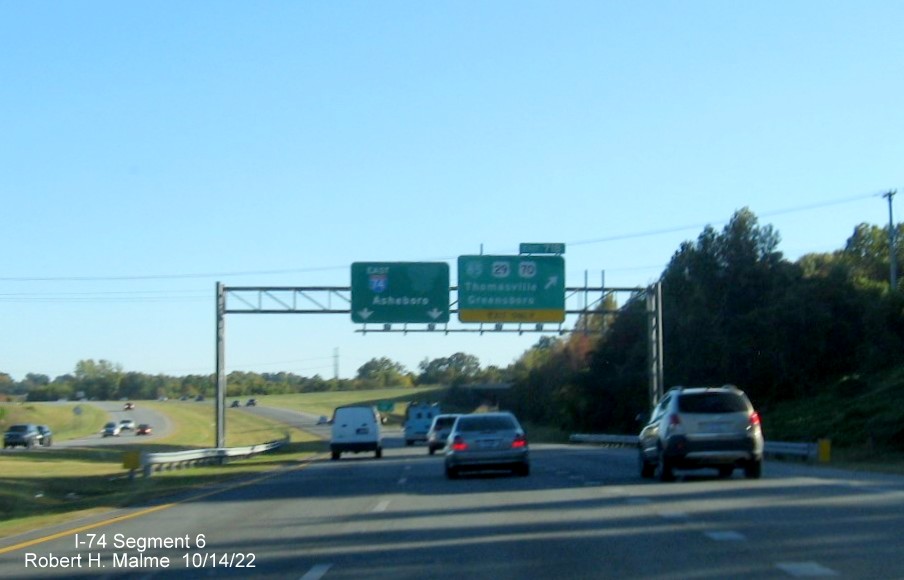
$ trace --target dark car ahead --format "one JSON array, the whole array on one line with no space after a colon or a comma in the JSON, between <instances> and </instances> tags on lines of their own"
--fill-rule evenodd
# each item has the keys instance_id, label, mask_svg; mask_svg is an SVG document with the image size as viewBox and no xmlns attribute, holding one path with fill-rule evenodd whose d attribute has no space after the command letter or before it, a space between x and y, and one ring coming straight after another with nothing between
<instances>
[{"instance_id":1,"label":"dark car ahead","mask_svg":"<svg viewBox=\"0 0 904 580\"><path fill-rule=\"evenodd\" d=\"M40 444L40 434L36 425L30 424L17 424L9 427L4 436L4 448L20 446L30 448Z\"/></svg>"},{"instance_id":2,"label":"dark car ahead","mask_svg":"<svg viewBox=\"0 0 904 580\"><path fill-rule=\"evenodd\" d=\"M101 432L103 437L113 436L118 437L121 435L121 427L119 423L113 422L107 422Z\"/></svg>"},{"instance_id":3,"label":"dark car ahead","mask_svg":"<svg viewBox=\"0 0 904 580\"><path fill-rule=\"evenodd\" d=\"M450 433L445 449L445 474L450 479L456 479L462 471L507 470L524 477L530 474L529 449L526 434L513 414L509 412L495 412L461 415L456 421Z\"/></svg>"}]
</instances>

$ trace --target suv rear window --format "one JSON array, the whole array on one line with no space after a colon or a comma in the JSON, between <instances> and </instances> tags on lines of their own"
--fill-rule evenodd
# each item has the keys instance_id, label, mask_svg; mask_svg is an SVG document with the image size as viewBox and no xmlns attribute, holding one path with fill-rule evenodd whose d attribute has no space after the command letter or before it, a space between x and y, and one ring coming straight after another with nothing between
<instances>
[{"instance_id":1,"label":"suv rear window","mask_svg":"<svg viewBox=\"0 0 904 580\"><path fill-rule=\"evenodd\" d=\"M748 411L748 407L744 398L739 394L727 392L705 392L707 393L681 394L678 399L678 410L683 413L700 414L735 413Z\"/></svg>"},{"instance_id":2,"label":"suv rear window","mask_svg":"<svg viewBox=\"0 0 904 580\"><path fill-rule=\"evenodd\" d=\"M26 425L14 425L9 428L10 433L11 432L27 432L28 430L28 426Z\"/></svg>"},{"instance_id":3,"label":"suv rear window","mask_svg":"<svg viewBox=\"0 0 904 580\"><path fill-rule=\"evenodd\" d=\"M455 417L445 417L436 419L435 424L435 429L441 429L451 427L454 423L456 419Z\"/></svg>"},{"instance_id":4,"label":"suv rear window","mask_svg":"<svg viewBox=\"0 0 904 580\"><path fill-rule=\"evenodd\" d=\"M511 430L515 428L514 423L511 418L503 416L482 417L476 416L460 418L458 428L461 431L486 431Z\"/></svg>"}]
</instances>

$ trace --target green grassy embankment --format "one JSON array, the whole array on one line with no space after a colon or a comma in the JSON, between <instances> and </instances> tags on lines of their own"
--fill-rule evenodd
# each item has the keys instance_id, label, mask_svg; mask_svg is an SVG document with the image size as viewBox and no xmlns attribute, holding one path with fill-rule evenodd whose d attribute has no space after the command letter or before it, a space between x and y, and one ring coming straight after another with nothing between
<instances>
[{"instance_id":1,"label":"green grassy embankment","mask_svg":"<svg viewBox=\"0 0 904 580\"><path fill-rule=\"evenodd\" d=\"M227 410L226 442L230 446L245 446L290 436L290 444L277 451L219 466L202 467L157 473L150 478L138 477L131 481L122 463L123 451L163 452L183 449L213 447L215 440L215 424L212 405L181 404L177 402L139 402L142 406L155 408L169 417L173 431L164 438L150 438L139 443L108 445L9 451L0 458L0 538L125 506L138 505L151 499L230 478L268 471L278 467L296 464L326 450L326 444L308 433L234 409ZM63 408L57 403L36 403L17 406L3 405L3 426L17 422L51 424L56 442L93 434L106 419L107 413L89 404L83 404L83 414L73 421L72 407Z\"/></svg>"},{"instance_id":2,"label":"green grassy embankment","mask_svg":"<svg viewBox=\"0 0 904 580\"><path fill-rule=\"evenodd\" d=\"M779 441L815 441L819 439L830 439L832 447L832 464L839 467L895 473L904 473L904 368L869 376L851 376L829 386L816 395L782 403L762 412L764 433L768 439Z\"/></svg>"},{"instance_id":3,"label":"green grassy embankment","mask_svg":"<svg viewBox=\"0 0 904 580\"><path fill-rule=\"evenodd\" d=\"M418 388L391 388L363 391L337 391L283 395L260 396L256 398L260 404L300 411L316 415L331 417L335 408L343 405L362 404L377 406L383 403L393 403L393 410L386 414L390 424L402 424L405 406L410 401L436 402L444 399L447 387L433 386Z\"/></svg>"}]
</instances>

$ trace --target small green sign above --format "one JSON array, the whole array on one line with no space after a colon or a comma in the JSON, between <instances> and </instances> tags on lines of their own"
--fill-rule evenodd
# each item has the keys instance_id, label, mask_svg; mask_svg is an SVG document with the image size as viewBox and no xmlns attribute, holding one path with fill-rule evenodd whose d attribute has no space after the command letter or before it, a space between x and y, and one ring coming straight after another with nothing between
<instances>
[{"instance_id":1,"label":"small green sign above","mask_svg":"<svg viewBox=\"0 0 904 580\"><path fill-rule=\"evenodd\" d=\"M522 254L551 254L560 255L565 253L565 243L521 243L519 247L519 252Z\"/></svg>"},{"instance_id":2,"label":"small green sign above","mask_svg":"<svg viewBox=\"0 0 904 580\"><path fill-rule=\"evenodd\" d=\"M358 323L444 323L449 321L449 299L450 277L448 264L444 262L354 262L351 268L351 309L352 321Z\"/></svg>"}]
</instances>

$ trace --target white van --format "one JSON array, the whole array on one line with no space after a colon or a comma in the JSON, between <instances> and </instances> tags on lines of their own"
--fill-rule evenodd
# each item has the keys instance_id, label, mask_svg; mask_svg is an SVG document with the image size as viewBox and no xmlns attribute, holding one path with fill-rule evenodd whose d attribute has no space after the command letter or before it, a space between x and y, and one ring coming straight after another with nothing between
<instances>
[{"instance_id":1,"label":"white van","mask_svg":"<svg viewBox=\"0 0 904 580\"><path fill-rule=\"evenodd\" d=\"M427 435L434 418L443 413L439 404L424 403L415 401L409 404L406 410L404 425L404 434L406 446L410 446L419 441L427 441Z\"/></svg>"},{"instance_id":2,"label":"white van","mask_svg":"<svg viewBox=\"0 0 904 580\"><path fill-rule=\"evenodd\" d=\"M358 405L337 407L333 414L330 445L332 460L338 460L342 452L352 452L357 453L365 451L374 451L376 458L382 458L382 441L380 423L376 409L370 406Z\"/></svg>"}]
</instances>

